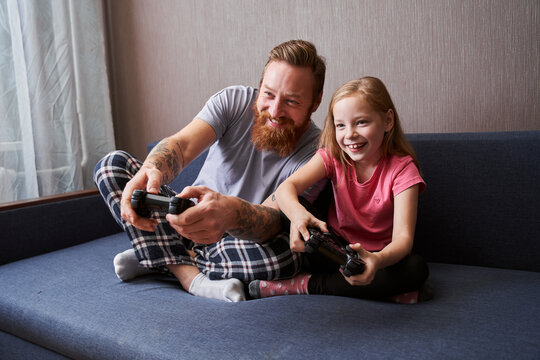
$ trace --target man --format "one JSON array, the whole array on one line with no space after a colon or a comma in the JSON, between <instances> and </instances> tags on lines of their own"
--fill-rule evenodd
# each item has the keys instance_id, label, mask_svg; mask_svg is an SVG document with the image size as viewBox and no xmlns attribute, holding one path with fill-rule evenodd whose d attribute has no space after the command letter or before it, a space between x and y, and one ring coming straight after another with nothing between
<instances>
[{"instance_id":1,"label":"man","mask_svg":"<svg viewBox=\"0 0 540 360\"><path fill-rule=\"evenodd\" d=\"M94 177L99 190L119 224L125 228L134 248L115 256L115 270L119 278L127 280L149 269L161 269L174 274L184 289L194 295L230 301L245 300L243 284L255 279L268 279L293 276L300 268L299 255L290 251L285 235L276 236L281 228L279 210L271 195L280 183L310 159L316 149L316 144L320 131L309 119L320 104L324 87L325 64L313 45L307 41L295 40L277 45L271 52L261 78L259 90L241 86L229 87L215 94L191 123L175 134L161 141L142 163L125 152L117 151L108 155L97 164ZM153 218L142 218L131 208L130 199L134 189L144 189L151 193L173 196L174 192L167 186L186 166L210 145L209 153L194 186L187 187L177 196L196 199L197 205L178 215L155 214ZM305 195L313 200L322 186L318 186ZM222 239L224 233L230 234Z\"/></svg>"}]
</instances>

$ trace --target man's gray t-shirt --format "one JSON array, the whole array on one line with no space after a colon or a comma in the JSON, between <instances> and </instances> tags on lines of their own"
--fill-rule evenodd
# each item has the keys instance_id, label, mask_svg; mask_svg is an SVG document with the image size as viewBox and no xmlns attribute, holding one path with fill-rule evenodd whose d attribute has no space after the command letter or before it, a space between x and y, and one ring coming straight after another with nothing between
<instances>
[{"instance_id":1,"label":"man's gray t-shirt","mask_svg":"<svg viewBox=\"0 0 540 360\"><path fill-rule=\"evenodd\" d=\"M292 154L283 159L273 152L265 151L257 151L251 140L251 130L254 118L253 108L257 95L257 89L243 86L232 86L222 90L210 98L197 116L209 124L216 132L217 140L210 148L205 162L193 185L203 185L222 194L235 196L255 204L262 203L289 176L308 161L315 153L320 130L313 122L299 140L296 148ZM321 189L320 184L302 195L312 202Z\"/></svg>"}]
</instances>

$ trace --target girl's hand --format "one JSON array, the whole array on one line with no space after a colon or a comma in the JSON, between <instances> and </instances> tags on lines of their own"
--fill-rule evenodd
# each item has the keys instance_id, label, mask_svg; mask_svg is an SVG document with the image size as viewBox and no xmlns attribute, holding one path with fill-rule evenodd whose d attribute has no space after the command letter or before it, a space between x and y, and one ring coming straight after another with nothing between
<instances>
[{"instance_id":1,"label":"girl's hand","mask_svg":"<svg viewBox=\"0 0 540 360\"><path fill-rule=\"evenodd\" d=\"M358 243L354 244L350 244L351 249L355 250L358 254L358 256L365 264L365 271L361 274L354 275L350 277L345 277L346 281L355 286L363 286L368 285L372 282L377 271L379 267L379 259L377 255L366 250ZM340 270L342 273L343 274L342 270Z\"/></svg>"},{"instance_id":2,"label":"girl's hand","mask_svg":"<svg viewBox=\"0 0 540 360\"><path fill-rule=\"evenodd\" d=\"M324 232L328 232L327 228L326 223L318 219L311 214L307 211L303 211L302 213L298 213L291 221L290 232L290 247L292 251L299 252L305 252L305 242L309 240L310 236L308 229L308 227L314 227L319 229Z\"/></svg>"}]
</instances>

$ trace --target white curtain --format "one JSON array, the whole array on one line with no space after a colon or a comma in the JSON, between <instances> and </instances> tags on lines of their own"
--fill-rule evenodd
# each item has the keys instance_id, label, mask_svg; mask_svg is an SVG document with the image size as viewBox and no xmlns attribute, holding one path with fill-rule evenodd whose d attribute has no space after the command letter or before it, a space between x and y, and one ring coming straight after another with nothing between
<instances>
[{"instance_id":1,"label":"white curtain","mask_svg":"<svg viewBox=\"0 0 540 360\"><path fill-rule=\"evenodd\" d=\"M94 187L91 179L93 167L100 158L115 147L106 67L103 10L102 0L0 0L0 202L39 197Z\"/></svg>"}]
</instances>

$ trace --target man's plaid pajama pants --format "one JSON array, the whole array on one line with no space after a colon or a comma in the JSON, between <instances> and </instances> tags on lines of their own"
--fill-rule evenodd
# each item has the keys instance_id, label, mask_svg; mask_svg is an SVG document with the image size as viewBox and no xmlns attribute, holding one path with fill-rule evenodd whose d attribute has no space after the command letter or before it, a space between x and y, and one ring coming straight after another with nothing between
<instances>
[{"instance_id":1,"label":"man's plaid pajama pants","mask_svg":"<svg viewBox=\"0 0 540 360\"><path fill-rule=\"evenodd\" d=\"M123 220L120 215L120 203L122 191L126 184L136 173L142 165L141 161L122 151L116 151L109 154L99 161L94 172L94 180L103 198L117 222L121 225L129 237L136 254L142 266L164 270L166 265L173 264L187 264L196 265L201 272L213 280L217 279L236 278L246 283L256 279L267 280L292 277L300 270L301 258L299 254L290 251L288 240L288 234L282 234L269 241L262 244L247 240L237 239L229 236L212 245L205 245L195 244L179 235L169 224L165 218L165 214L156 212L152 215L158 220L158 225L153 233L140 230ZM168 186L161 186L160 194L167 196L173 196L177 193ZM196 254L194 260L189 256L188 249L193 250Z\"/></svg>"}]
</instances>

